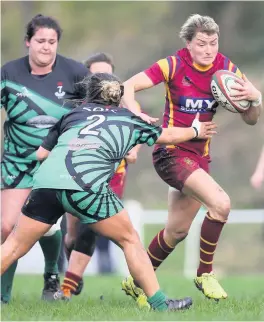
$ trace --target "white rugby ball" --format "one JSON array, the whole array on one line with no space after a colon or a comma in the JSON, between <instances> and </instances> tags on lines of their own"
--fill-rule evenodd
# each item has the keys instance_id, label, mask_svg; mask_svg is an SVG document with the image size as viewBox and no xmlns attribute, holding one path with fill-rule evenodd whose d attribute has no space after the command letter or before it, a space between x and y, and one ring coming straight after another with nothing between
<instances>
[{"instance_id":1,"label":"white rugby ball","mask_svg":"<svg viewBox=\"0 0 264 322\"><path fill-rule=\"evenodd\" d=\"M227 110L234 113L243 113L248 110L251 105L251 102L247 100L233 101L230 95L230 91L232 91L231 86L235 84L237 79L240 79L237 75L232 72L224 70L216 71L212 77L211 84L211 91L216 101L223 107Z\"/></svg>"}]
</instances>

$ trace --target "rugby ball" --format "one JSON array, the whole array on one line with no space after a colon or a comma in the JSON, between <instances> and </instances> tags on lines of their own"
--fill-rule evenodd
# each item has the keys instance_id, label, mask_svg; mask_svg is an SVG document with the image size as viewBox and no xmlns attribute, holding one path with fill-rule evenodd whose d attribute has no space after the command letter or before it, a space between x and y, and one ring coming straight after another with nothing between
<instances>
[{"instance_id":1,"label":"rugby ball","mask_svg":"<svg viewBox=\"0 0 264 322\"><path fill-rule=\"evenodd\" d=\"M234 91L230 87L235 84L237 79L240 79L237 75L232 72L224 70L216 71L212 77L211 84L211 90L212 94L217 102L223 107L227 110L234 113L243 113L248 110L251 105L251 102L246 100L235 101L234 102L230 96L230 91Z\"/></svg>"}]
</instances>

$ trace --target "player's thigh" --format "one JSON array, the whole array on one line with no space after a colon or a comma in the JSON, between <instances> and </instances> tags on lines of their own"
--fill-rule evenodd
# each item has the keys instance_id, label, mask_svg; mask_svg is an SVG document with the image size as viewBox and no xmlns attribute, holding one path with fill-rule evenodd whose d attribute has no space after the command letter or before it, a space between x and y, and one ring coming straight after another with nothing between
<instances>
[{"instance_id":1,"label":"player's thigh","mask_svg":"<svg viewBox=\"0 0 264 322\"><path fill-rule=\"evenodd\" d=\"M83 191L75 191L65 190L62 194L62 203L64 206L65 211L69 212L80 219L83 224L90 224L91 229L121 245L122 245L125 240L135 237L135 232L128 215L124 208L120 199L110 190L102 194L96 194Z\"/></svg>"},{"instance_id":2,"label":"player's thigh","mask_svg":"<svg viewBox=\"0 0 264 322\"><path fill-rule=\"evenodd\" d=\"M177 190L174 188L170 187L168 194L168 219L165 228L166 232L171 235L175 235L175 238L185 237L188 232L192 222L200 208L201 204L200 202L196 200L192 197L187 195L182 192Z\"/></svg>"},{"instance_id":3,"label":"player's thigh","mask_svg":"<svg viewBox=\"0 0 264 322\"><path fill-rule=\"evenodd\" d=\"M121 247L124 247L125 243L138 243L139 239L138 235L133 226L126 210L124 209L118 213L106 219L97 222L90 225L91 229L105 237L111 240Z\"/></svg>"},{"instance_id":4,"label":"player's thigh","mask_svg":"<svg viewBox=\"0 0 264 322\"><path fill-rule=\"evenodd\" d=\"M31 191L31 187L26 189L7 189L1 190L1 219L2 231L2 241L4 241L12 230L21 212L21 209L24 203Z\"/></svg>"},{"instance_id":5,"label":"player's thigh","mask_svg":"<svg viewBox=\"0 0 264 322\"><path fill-rule=\"evenodd\" d=\"M28 217L22 213L19 217L16 225L14 229L7 239L3 246L8 247L5 244L14 249L19 255L19 257L26 253L39 239L41 237L50 229L51 225L32 218Z\"/></svg>"},{"instance_id":6,"label":"player's thigh","mask_svg":"<svg viewBox=\"0 0 264 322\"><path fill-rule=\"evenodd\" d=\"M188 195L193 197L201 202L209 211L212 217L218 220L223 220L223 217L227 217L229 213L230 209L230 198L220 185L207 173L202 169L198 169L191 174L187 179L184 185L183 192Z\"/></svg>"},{"instance_id":7,"label":"player's thigh","mask_svg":"<svg viewBox=\"0 0 264 322\"><path fill-rule=\"evenodd\" d=\"M191 174L202 167L207 167L207 161L200 165L200 160L198 156L191 152L178 149L159 149L153 153L153 160L155 168L162 180L170 186L168 197L168 221L166 225L166 232L169 233L188 232L190 226L200 207L201 203L192 197L187 195L182 191L186 181Z\"/></svg>"},{"instance_id":8,"label":"player's thigh","mask_svg":"<svg viewBox=\"0 0 264 322\"><path fill-rule=\"evenodd\" d=\"M181 150L176 148L174 149L159 149L153 152L153 160L154 166L156 171L163 181L167 183L170 187L174 188L179 191L182 191L186 180L195 170L201 168L200 161L199 157L195 154L191 152Z\"/></svg>"}]
</instances>

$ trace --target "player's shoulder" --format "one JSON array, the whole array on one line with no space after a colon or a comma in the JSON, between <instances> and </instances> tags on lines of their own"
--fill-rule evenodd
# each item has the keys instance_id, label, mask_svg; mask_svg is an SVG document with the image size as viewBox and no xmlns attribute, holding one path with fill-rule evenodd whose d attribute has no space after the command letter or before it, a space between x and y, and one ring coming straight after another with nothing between
<instances>
[{"instance_id":1,"label":"player's shoulder","mask_svg":"<svg viewBox=\"0 0 264 322\"><path fill-rule=\"evenodd\" d=\"M227 70L232 72L236 74L240 77L242 77L242 74L240 70L237 66L230 58L225 55L221 53L218 53L217 57L218 61L215 65L214 63L215 69L216 70Z\"/></svg>"},{"instance_id":2,"label":"player's shoulder","mask_svg":"<svg viewBox=\"0 0 264 322\"><path fill-rule=\"evenodd\" d=\"M215 65L219 66L222 69L227 69L229 64L231 63L231 62L230 58L223 54L224 53L219 52L218 53L215 59Z\"/></svg>"},{"instance_id":3,"label":"player's shoulder","mask_svg":"<svg viewBox=\"0 0 264 322\"><path fill-rule=\"evenodd\" d=\"M4 64L1 68L1 73L6 72L8 73L17 72L17 68L19 68L21 71L21 66L25 66L26 61L28 58L28 56L24 56L24 57L19 58L8 62Z\"/></svg>"},{"instance_id":4,"label":"player's shoulder","mask_svg":"<svg viewBox=\"0 0 264 322\"><path fill-rule=\"evenodd\" d=\"M68 68L66 69L74 75L84 75L84 76L88 74L88 70L87 69L82 63L71 58L70 58L57 54L57 59L60 65L63 67Z\"/></svg>"},{"instance_id":5,"label":"player's shoulder","mask_svg":"<svg viewBox=\"0 0 264 322\"><path fill-rule=\"evenodd\" d=\"M175 53L174 53L165 57L160 58L157 62L159 65L161 61L165 63L166 62L169 66L170 68L177 63L179 63L181 60L181 58L178 54L177 56L177 52Z\"/></svg>"},{"instance_id":6,"label":"player's shoulder","mask_svg":"<svg viewBox=\"0 0 264 322\"><path fill-rule=\"evenodd\" d=\"M229 60L229 58L227 56L220 52L218 52L216 56L215 61L220 62L224 62L225 60Z\"/></svg>"}]
</instances>

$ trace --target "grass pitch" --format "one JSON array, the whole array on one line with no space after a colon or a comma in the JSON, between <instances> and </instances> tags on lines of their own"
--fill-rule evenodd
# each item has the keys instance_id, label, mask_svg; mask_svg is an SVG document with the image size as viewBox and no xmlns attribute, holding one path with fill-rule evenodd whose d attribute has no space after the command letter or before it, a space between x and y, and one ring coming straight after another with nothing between
<instances>
[{"instance_id":1,"label":"grass pitch","mask_svg":"<svg viewBox=\"0 0 264 322\"><path fill-rule=\"evenodd\" d=\"M175 274L171 274L160 272L158 276L162 288L168 296L175 297L192 296L194 304L189 311L168 313L150 312L140 311L133 300L125 295L120 286L121 278L117 276L95 276L85 278L85 286L81 295L73 297L72 301L68 303L64 302L46 303L40 300L41 291L43 286L42 275L19 275L15 277L12 302L8 305L2 305L2 321L9 321L13 320L20 321L34 321L38 320L47 321L97 321L101 320L130 321L139 321L143 320L150 321L225 321L264 321L264 276L252 276L230 277L222 279L221 282L228 294L229 298L218 303L204 298L203 294L196 289L192 281L182 278Z\"/></svg>"}]
</instances>

